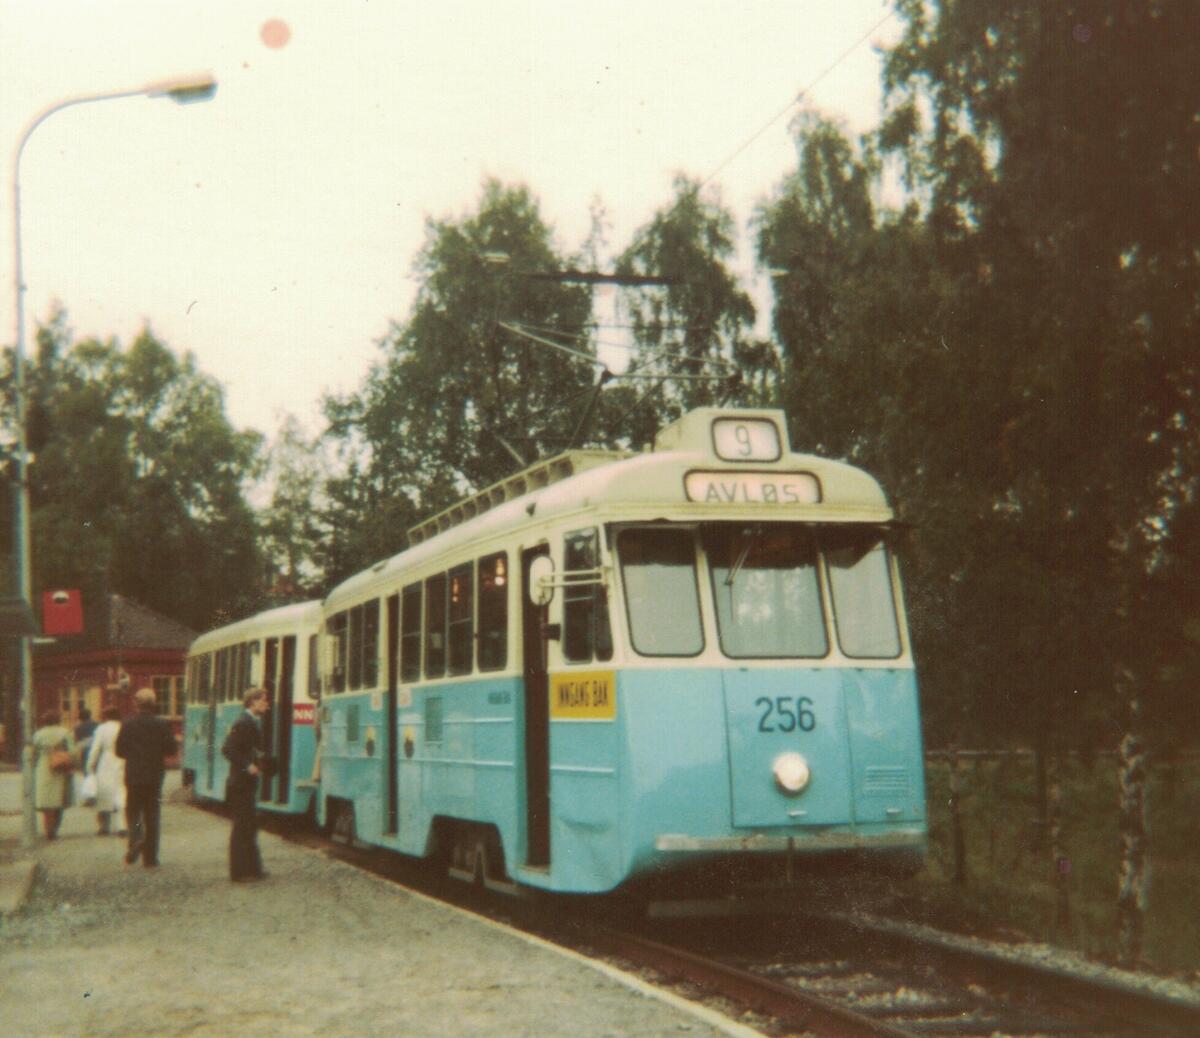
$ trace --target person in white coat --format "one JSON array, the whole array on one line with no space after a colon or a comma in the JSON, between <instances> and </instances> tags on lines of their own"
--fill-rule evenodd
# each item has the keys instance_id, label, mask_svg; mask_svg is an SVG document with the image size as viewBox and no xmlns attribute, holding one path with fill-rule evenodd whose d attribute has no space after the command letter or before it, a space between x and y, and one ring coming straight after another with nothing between
<instances>
[{"instance_id":1,"label":"person in white coat","mask_svg":"<svg viewBox=\"0 0 1200 1038\"><path fill-rule=\"evenodd\" d=\"M117 813L119 819L123 817L125 793L124 777L125 761L115 753L116 742L120 729L120 714L118 708L110 707L103 711L103 722L94 731L85 767L86 773L96 775L96 810L99 835L107 835L112 832L112 814Z\"/></svg>"}]
</instances>

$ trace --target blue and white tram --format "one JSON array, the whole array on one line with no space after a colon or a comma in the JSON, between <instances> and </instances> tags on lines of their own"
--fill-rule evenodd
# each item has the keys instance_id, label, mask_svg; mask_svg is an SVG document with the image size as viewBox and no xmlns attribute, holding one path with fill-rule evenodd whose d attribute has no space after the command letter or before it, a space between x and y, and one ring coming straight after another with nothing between
<instances>
[{"instance_id":1,"label":"blue and white tram","mask_svg":"<svg viewBox=\"0 0 1200 1038\"><path fill-rule=\"evenodd\" d=\"M312 780L316 758L315 703L317 687L316 646L322 615L320 602L314 601L272 609L199 636L189 649L185 675L185 698L183 779L200 799L223 800L229 765L220 752L227 733L243 709L242 698L247 689L260 685L269 691L272 705L262 720L263 750L275 760L274 774L260 779L260 809L283 814L303 814L311 808L314 784Z\"/></svg>"},{"instance_id":2,"label":"blue and white tram","mask_svg":"<svg viewBox=\"0 0 1200 1038\"><path fill-rule=\"evenodd\" d=\"M887 540L893 514L876 480L854 466L789 451L784 415L778 411L700 409L661 431L652 451L637 455L574 451L531 468L412 529L410 549L343 582L323 603L320 818L344 837L410 854L442 856L454 873L494 885L597 894L643 878L734 874L743 864L796 867L836 854L914 865L924 852L926 825L918 695L896 564Z\"/></svg>"}]
</instances>

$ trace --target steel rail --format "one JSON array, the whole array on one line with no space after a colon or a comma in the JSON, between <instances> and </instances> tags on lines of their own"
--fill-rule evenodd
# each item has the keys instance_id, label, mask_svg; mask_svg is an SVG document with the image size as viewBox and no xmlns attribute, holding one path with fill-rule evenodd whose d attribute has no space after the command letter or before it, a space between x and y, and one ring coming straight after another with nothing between
<instances>
[{"instance_id":1,"label":"steel rail","mask_svg":"<svg viewBox=\"0 0 1200 1038\"><path fill-rule=\"evenodd\" d=\"M894 949L908 953L918 951L957 973L986 971L989 986L1000 982L1044 992L1082 1007L1089 1015L1140 1027L1151 1025L1176 1034L1190 1036L1200 1034L1200 1001L1192 1002L1122 983L1118 979L1100 976L1086 976L1052 965L1027 961L1006 954L997 947L968 947L959 944L950 937L909 932L884 921L871 921L835 915L817 917L869 935L873 948L887 943Z\"/></svg>"},{"instance_id":2,"label":"steel rail","mask_svg":"<svg viewBox=\"0 0 1200 1038\"><path fill-rule=\"evenodd\" d=\"M673 977L682 978L725 995L794 1028L818 1033L829 1038L915 1038L914 1033L781 983L693 953L632 934L610 930L600 930L598 936L607 945L606 951Z\"/></svg>"}]
</instances>

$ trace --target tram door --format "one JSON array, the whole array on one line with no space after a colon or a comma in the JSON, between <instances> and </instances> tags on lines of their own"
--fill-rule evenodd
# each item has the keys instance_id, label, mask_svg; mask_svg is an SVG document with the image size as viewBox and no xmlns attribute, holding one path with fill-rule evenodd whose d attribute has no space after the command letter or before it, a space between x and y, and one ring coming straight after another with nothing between
<instances>
[{"instance_id":1,"label":"tram door","mask_svg":"<svg viewBox=\"0 0 1200 1038\"><path fill-rule=\"evenodd\" d=\"M534 866L547 866L550 861L550 830L549 705L546 645L543 629L547 616L547 607L534 605L530 598L530 566L535 559L549 553L548 545L526 550L522 556L522 605L526 778L526 800L528 845L527 864Z\"/></svg>"},{"instance_id":2,"label":"tram door","mask_svg":"<svg viewBox=\"0 0 1200 1038\"><path fill-rule=\"evenodd\" d=\"M272 754L274 725L278 714L276 699L276 675L279 659L279 638L267 638L265 642L262 685L268 693L268 709L260 718L260 750L267 755ZM259 801L267 801L271 799L272 778L260 774L259 789Z\"/></svg>"},{"instance_id":3,"label":"tram door","mask_svg":"<svg viewBox=\"0 0 1200 1038\"><path fill-rule=\"evenodd\" d=\"M216 653L202 657L202 662L198 667L201 674L200 681L207 694L208 702L205 717L207 777L207 789L211 792L214 788L216 765L216 740L217 690L211 674Z\"/></svg>"},{"instance_id":4,"label":"tram door","mask_svg":"<svg viewBox=\"0 0 1200 1038\"><path fill-rule=\"evenodd\" d=\"M398 710L398 664L400 609L399 595L390 595L387 600L387 691L385 724L386 738L386 751L383 757L387 769L386 786L387 793L384 832L388 834L398 833L399 797L398 769L399 765Z\"/></svg>"},{"instance_id":5,"label":"tram door","mask_svg":"<svg viewBox=\"0 0 1200 1038\"><path fill-rule=\"evenodd\" d=\"M290 784L291 719L293 711L293 695L296 649L296 636L289 635L281 639L272 637L266 640L264 659L263 686L268 692L270 706L261 719L262 751L275 759L276 769L272 776L263 775L260 780L259 800L286 803Z\"/></svg>"},{"instance_id":6,"label":"tram door","mask_svg":"<svg viewBox=\"0 0 1200 1038\"><path fill-rule=\"evenodd\" d=\"M276 772L273 781L276 785L275 803L284 804L289 800L292 739L292 725L295 678L296 648L296 636L288 635L282 641L282 650L276 700L277 706L274 730L273 750L268 750L276 759Z\"/></svg>"}]
</instances>

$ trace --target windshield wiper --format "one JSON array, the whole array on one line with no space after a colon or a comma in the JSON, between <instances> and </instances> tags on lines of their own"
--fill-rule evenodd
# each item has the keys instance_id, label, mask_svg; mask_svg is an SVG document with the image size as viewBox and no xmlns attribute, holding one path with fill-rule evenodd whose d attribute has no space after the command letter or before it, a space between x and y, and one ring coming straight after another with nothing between
<instances>
[{"instance_id":1,"label":"windshield wiper","mask_svg":"<svg viewBox=\"0 0 1200 1038\"><path fill-rule=\"evenodd\" d=\"M743 532L745 540L734 563L724 581L725 586L732 587L745 563L759 533L759 527L745 528Z\"/></svg>"}]
</instances>

